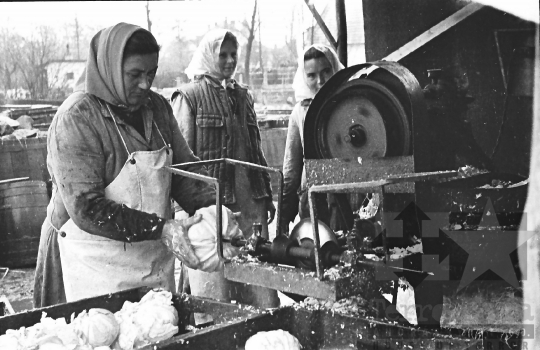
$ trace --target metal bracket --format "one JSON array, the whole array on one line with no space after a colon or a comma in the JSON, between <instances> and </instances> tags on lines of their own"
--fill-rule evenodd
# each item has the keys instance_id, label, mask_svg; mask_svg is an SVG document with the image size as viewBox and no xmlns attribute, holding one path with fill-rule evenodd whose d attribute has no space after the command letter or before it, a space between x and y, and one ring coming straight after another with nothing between
<instances>
[{"instance_id":1,"label":"metal bracket","mask_svg":"<svg viewBox=\"0 0 540 350\"><path fill-rule=\"evenodd\" d=\"M324 273L322 259L320 255L320 240L318 226L318 220L314 193L352 193L361 192L363 193L384 191L384 186L404 182L427 181L451 177L455 177L459 175L459 171L441 171L439 172L409 173L409 174L392 175L382 179L360 182L320 185L316 185L309 188L308 196L314 239L314 251L316 266L316 274L317 278L322 279ZM383 229L383 242L385 242L385 234ZM385 253L387 258L387 247L384 246Z\"/></svg>"},{"instance_id":2,"label":"metal bracket","mask_svg":"<svg viewBox=\"0 0 540 350\"><path fill-rule=\"evenodd\" d=\"M13 308L7 297L5 295L1 295L0 298L0 317L5 316L12 315L16 313Z\"/></svg>"},{"instance_id":3,"label":"metal bracket","mask_svg":"<svg viewBox=\"0 0 540 350\"><path fill-rule=\"evenodd\" d=\"M310 0L305 0L305 2L311 12L317 23L320 27L323 33L328 41L332 46L333 50L337 50L338 46L337 42L334 38L332 34L326 25L324 21Z\"/></svg>"},{"instance_id":4,"label":"metal bracket","mask_svg":"<svg viewBox=\"0 0 540 350\"><path fill-rule=\"evenodd\" d=\"M283 175L281 170L276 169L269 167L227 158L221 158L219 159L184 163L172 165L164 168L174 174L179 175L209 183L214 185L216 189L216 223L217 241L219 249L217 249L218 256L221 261L228 261L223 257L222 216L222 207L221 203L222 199L222 182L213 177L203 175L178 168L187 168L191 166L197 166L221 163L236 166L242 166L251 169L266 171L270 173L279 173L278 192L278 206L276 210L276 217L279 221L281 210L281 206L283 191ZM276 227L276 237L282 234L279 223Z\"/></svg>"},{"instance_id":5,"label":"metal bracket","mask_svg":"<svg viewBox=\"0 0 540 350\"><path fill-rule=\"evenodd\" d=\"M4 180L0 180L0 184L4 184L20 182L30 180L30 178L28 177L23 177L19 178L13 178Z\"/></svg>"},{"instance_id":6,"label":"metal bracket","mask_svg":"<svg viewBox=\"0 0 540 350\"><path fill-rule=\"evenodd\" d=\"M467 5L447 18L404 45L381 60L388 61L398 61L410 54L445 32L478 11L484 7L483 5L476 3L472 3Z\"/></svg>"}]
</instances>

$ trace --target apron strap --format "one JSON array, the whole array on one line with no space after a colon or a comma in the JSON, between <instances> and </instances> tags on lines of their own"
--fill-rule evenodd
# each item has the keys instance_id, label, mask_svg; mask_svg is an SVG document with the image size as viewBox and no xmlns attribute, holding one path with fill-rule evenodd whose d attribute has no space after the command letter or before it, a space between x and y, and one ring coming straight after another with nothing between
<instances>
[{"instance_id":1,"label":"apron strap","mask_svg":"<svg viewBox=\"0 0 540 350\"><path fill-rule=\"evenodd\" d=\"M48 223L57 233L60 232L60 229L56 228L52 222L52 221L47 215L46 219L48 222Z\"/></svg>"},{"instance_id":2,"label":"apron strap","mask_svg":"<svg viewBox=\"0 0 540 350\"><path fill-rule=\"evenodd\" d=\"M133 153L130 153L126 143L121 133L117 123L111 110L108 104L105 104L113 121L115 125L119 135L125 148L129 158L131 158L132 154Z\"/></svg>"},{"instance_id":3,"label":"apron strap","mask_svg":"<svg viewBox=\"0 0 540 350\"><path fill-rule=\"evenodd\" d=\"M171 148L171 145L166 142L160 130L155 121L156 120L152 120L154 125L156 128L165 146L168 146L166 147Z\"/></svg>"}]
</instances>

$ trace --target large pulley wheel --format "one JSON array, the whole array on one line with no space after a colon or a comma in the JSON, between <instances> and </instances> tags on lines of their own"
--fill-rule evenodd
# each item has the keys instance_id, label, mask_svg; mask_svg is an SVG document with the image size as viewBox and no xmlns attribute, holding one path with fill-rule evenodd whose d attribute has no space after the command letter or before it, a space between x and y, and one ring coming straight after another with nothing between
<instances>
[{"instance_id":1,"label":"large pulley wheel","mask_svg":"<svg viewBox=\"0 0 540 350\"><path fill-rule=\"evenodd\" d=\"M385 86L375 81L367 79L356 79L347 82L337 88L334 92L327 96L317 111L309 111L305 122L309 130L315 131L305 135L305 147L314 151L316 158L333 158L348 159L397 156L409 154L410 142L410 127L406 112L398 98Z\"/></svg>"}]
</instances>

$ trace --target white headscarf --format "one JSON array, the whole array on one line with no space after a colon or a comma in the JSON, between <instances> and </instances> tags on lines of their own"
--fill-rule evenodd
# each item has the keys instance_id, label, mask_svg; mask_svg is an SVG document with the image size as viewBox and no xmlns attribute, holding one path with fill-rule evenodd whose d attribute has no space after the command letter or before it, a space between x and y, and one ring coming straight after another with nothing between
<instances>
[{"instance_id":1,"label":"white headscarf","mask_svg":"<svg viewBox=\"0 0 540 350\"><path fill-rule=\"evenodd\" d=\"M316 95L311 90L306 82L306 78L304 66L304 56L307 51L312 47L319 51L323 53L328 60L331 65L333 70L333 74L344 68L333 49L327 46L320 44L313 44L305 49L303 54L299 57L298 68L293 81L293 88L295 92L295 98L297 102L307 99L311 99Z\"/></svg>"},{"instance_id":2,"label":"white headscarf","mask_svg":"<svg viewBox=\"0 0 540 350\"><path fill-rule=\"evenodd\" d=\"M219 66L219 53L225 36L228 31L223 29L214 29L207 33L202 39L197 48L189 65L185 70L185 72L191 81L197 75L207 74L220 80L220 81L224 79ZM237 47L237 56L239 56L239 47ZM236 67L231 78L231 80L236 72Z\"/></svg>"}]
</instances>

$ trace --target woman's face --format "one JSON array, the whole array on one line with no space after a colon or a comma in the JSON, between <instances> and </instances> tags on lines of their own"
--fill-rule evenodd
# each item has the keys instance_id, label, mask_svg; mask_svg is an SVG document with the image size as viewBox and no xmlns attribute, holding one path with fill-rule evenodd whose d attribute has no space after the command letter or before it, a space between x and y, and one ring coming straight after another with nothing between
<instances>
[{"instance_id":1,"label":"woman's face","mask_svg":"<svg viewBox=\"0 0 540 350\"><path fill-rule=\"evenodd\" d=\"M222 74L224 79L228 79L231 78L235 70L237 63L237 49L236 44L228 40L223 42L220 49L218 66Z\"/></svg>"},{"instance_id":2,"label":"woman's face","mask_svg":"<svg viewBox=\"0 0 540 350\"><path fill-rule=\"evenodd\" d=\"M151 53L153 54L133 55L129 56L123 60L123 79L125 92L129 106L137 108L141 106L145 101L156 74L158 66L158 53Z\"/></svg>"},{"instance_id":3,"label":"woman's face","mask_svg":"<svg viewBox=\"0 0 540 350\"><path fill-rule=\"evenodd\" d=\"M308 86L313 93L317 93L330 77L334 74L333 69L330 63L326 57L321 57L304 61L304 67L306 82Z\"/></svg>"}]
</instances>

